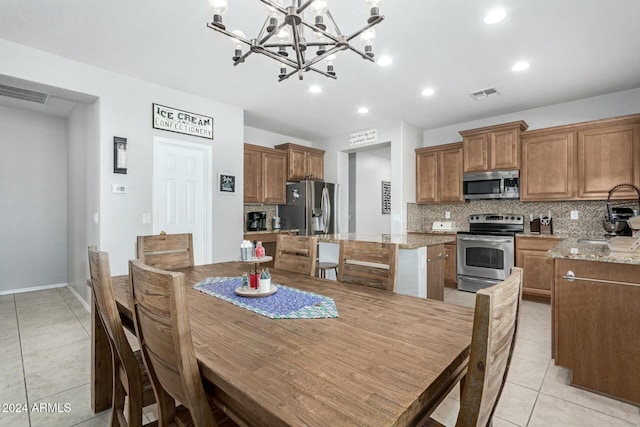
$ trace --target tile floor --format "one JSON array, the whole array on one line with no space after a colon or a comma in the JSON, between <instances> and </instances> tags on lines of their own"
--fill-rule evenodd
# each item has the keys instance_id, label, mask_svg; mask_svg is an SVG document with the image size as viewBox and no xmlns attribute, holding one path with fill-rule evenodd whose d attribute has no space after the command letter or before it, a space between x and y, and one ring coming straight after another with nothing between
<instances>
[{"instance_id":1,"label":"tile floor","mask_svg":"<svg viewBox=\"0 0 640 427\"><path fill-rule=\"evenodd\" d=\"M66 287L49 290L0 296L0 418L0 426L78 426L88 427L108 425L109 411L98 414L92 412L89 404L90 394L90 315ZM509 377L494 419L494 427L511 426L533 427L546 426L625 426L640 427L640 408L581 390L567 385L568 371L553 365L550 353L550 305L524 301L522 309L521 325ZM459 406L459 394L457 386L432 416L448 426L454 426ZM445 301L456 304L473 305L474 295L447 288L445 294ZM34 404L43 411L17 412L13 404L26 405L32 410ZM152 412L146 412L144 417L153 417Z\"/></svg>"}]
</instances>

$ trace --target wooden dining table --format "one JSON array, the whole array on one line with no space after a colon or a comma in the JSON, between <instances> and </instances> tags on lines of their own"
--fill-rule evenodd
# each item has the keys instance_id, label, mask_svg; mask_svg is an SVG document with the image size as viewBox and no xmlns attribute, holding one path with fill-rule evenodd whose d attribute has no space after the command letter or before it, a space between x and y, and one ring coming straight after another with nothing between
<instances>
[{"instance_id":1,"label":"wooden dining table","mask_svg":"<svg viewBox=\"0 0 640 427\"><path fill-rule=\"evenodd\" d=\"M249 268L241 262L228 262L180 269L186 280L189 316L195 352L207 391L252 426L397 426L414 425L433 411L466 372L472 332L473 309L357 285L350 285L275 269L271 270L272 282L333 298L339 314L339 318L305 319L272 319L193 289L193 285L207 278L239 276ZM110 408L111 378L110 348L99 321L94 315L92 347L92 404L95 412ZM114 291L123 322L131 326L131 309L128 276L115 276L113 280Z\"/></svg>"}]
</instances>

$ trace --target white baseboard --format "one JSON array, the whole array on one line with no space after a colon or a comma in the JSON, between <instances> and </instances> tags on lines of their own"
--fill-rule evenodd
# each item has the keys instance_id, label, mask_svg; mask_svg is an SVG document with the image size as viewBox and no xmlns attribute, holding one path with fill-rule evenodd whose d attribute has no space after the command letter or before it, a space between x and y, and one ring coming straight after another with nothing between
<instances>
[{"instance_id":1,"label":"white baseboard","mask_svg":"<svg viewBox=\"0 0 640 427\"><path fill-rule=\"evenodd\" d=\"M69 285L66 283L60 283L58 284L54 284L41 286L37 286L25 288L11 290L5 291L0 291L0 295L14 294L19 293L52 289L64 287Z\"/></svg>"},{"instance_id":2,"label":"white baseboard","mask_svg":"<svg viewBox=\"0 0 640 427\"><path fill-rule=\"evenodd\" d=\"M81 304L87 311L87 312L91 312L91 308L89 304L82 298L72 286L66 285L69 290L77 299Z\"/></svg>"}]
</instances>

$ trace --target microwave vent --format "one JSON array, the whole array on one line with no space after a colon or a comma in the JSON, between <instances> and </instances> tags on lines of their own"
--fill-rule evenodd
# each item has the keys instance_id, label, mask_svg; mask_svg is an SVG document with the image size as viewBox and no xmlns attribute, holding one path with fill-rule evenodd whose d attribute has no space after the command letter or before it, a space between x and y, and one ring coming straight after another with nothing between
<instances>
[{"instance_id":1,"label":"microwave vent","mask_svg":"<svg viewBox=\"0 0 640 427\"><path fill-rule=\"evenodd\" d=\"M3 85L0 85L0 96L4 96L13 98L37 103L42 104L46 104L49 96L48 94L15 87Z\"/></svg>"},{"instance_id":2,"label":"microwave vent","mask_svg":"<svg viewBox=\"0 0 640 427\"><path fill-rule=\"evenodd\" d=\"M483 90L471 93L470 96L476 100L480 100L485 99L489 97L496 96L500 94L495 88L488 88Z\"/></svg>"}]
</instances>

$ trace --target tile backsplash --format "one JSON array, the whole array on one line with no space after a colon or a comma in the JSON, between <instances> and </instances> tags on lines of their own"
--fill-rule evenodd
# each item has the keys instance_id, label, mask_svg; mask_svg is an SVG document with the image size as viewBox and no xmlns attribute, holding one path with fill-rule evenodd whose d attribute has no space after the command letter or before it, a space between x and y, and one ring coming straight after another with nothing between
<instances>
[{"instance_id":1,"label":"tile backsplash","mask_svg":"<svg viewBox=\"0 0 640 427\"><path fill-rule=\"evenodd\" d=\"M563 237L602 237L605 233L602 225L602 221L606 213L606 201L570 201L548 202L524 202L517 200L479 200L464 203L429 205L408 204L408 231L426 232L431 231L432 222L438 220L445 220L445 212L448 211L452 214L450 220L454 221L458 231L468 231L468 217L473 214L519 214L525 217L525 233L529 232L529 219L531 214L536 218L550 213L553 220L553 234ZM573 210L578 211L579 220L571 220L571 214Z\"/></svg>"}]
</instances>

